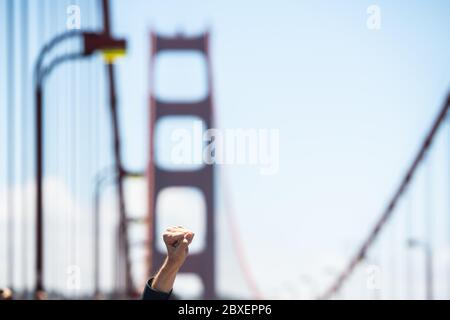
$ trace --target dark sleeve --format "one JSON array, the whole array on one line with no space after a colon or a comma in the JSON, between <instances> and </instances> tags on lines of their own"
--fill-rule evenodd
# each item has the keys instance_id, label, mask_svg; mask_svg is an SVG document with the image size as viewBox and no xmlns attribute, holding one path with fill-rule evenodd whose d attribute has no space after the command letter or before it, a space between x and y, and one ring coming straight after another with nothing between
<instances>
[{"instance_id":1,"label":"dark sleeve","mask_svg":"<svg viewBox=\"0 0 450 320\"><path fill-rule=\"evenodd\" d=\"M151 287L153 281L153 277L147 281L142 297L142 300L167 300L171 297L172 290L168 293L162 292L155 290Z\"/></svg>"}]
</instances>

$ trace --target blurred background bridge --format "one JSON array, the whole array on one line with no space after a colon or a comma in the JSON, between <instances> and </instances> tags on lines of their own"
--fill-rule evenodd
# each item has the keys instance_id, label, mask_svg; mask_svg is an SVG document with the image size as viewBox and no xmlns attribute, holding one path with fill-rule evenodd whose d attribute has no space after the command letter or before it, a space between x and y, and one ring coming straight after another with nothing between
<instances>
[{"instance_id":1,"label":"blurred background bridge","mask_svg":"<svg viewBox=\"0 0 450 320\"><path fill-rule=\"evenodd\" d=\"M0 0L0 288L11 288L15 299L108 298L138 298L146 280L165 257L160 233L169 225L184 225L197 233L188 261L176 283L175 292L180 298L395 299L449 299L450 295L450 124L448 118L450 78L449 5L443 1L427 5L418 1L378 2L382 27L374 31L365 24L371 13L367 5L318 1L247 2L169 1L82 0L72 1L30 0ZM199 124L202 135L207 129L275 129L280 137L268 152L271 163L201 164L193 153L191 161L173 161L180 131L192 133L192 150L202 152L203 141L194 133ZM263 165L277 168L270 174L261 174Z\"/></svg>"}]
</instances>

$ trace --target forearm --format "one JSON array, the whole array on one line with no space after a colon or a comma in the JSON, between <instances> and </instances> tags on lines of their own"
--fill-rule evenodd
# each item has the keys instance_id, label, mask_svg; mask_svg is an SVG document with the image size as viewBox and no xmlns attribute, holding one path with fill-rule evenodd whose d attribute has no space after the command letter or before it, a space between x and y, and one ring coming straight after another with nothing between
<instances>
[{"instance_id":1,"label":"forearm","mask_svg":"<svg viewBox=\"0 0 450 320\"><path fill-rule=\"evenodd\" d=\"M176 264L172 263L166 258L162 266L157 273L154 278L152 284L152 288L158 291L168 293L172 290L179 267Z\"/></svg>"},{"instance_id":2,"label":"forearm","mask_svg":"<svg viewBox=\"0 0 450 320\"><path fill-rule=\"evenodd\" d=\"M177 227L169 227L163 235L163 239L167 249L167 257L159 270L154 277L148 280L143 293L143 300L164 300L169 299L172 291L177 274L184 262L188 253L188 247L194 236L193 232L179 226Z\"/></svg>"}]
</instances>

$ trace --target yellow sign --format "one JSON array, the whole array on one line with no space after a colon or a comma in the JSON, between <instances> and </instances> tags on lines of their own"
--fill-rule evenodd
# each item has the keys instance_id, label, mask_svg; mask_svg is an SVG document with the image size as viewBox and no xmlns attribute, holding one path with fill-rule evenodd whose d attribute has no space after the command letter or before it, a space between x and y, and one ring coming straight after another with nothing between
<instances>
[{"instance_id":1,"label":"yellow sign","mask_svg":"<svg viewBox=\"0 0 450 320\"><path fill-rule=\"evenodd\" d=\"M121 57L125 56L126 52L124 49L106 49L101 51L102 53L103 58L105 61L105 63L110 64L114 63L116 59Z\"/></svg>"}]
</instances>

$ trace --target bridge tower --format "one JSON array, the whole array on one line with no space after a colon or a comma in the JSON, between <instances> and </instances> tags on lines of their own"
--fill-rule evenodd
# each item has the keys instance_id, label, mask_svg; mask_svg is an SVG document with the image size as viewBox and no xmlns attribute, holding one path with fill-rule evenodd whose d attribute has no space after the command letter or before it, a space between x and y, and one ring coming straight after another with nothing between
<instances>
[{"instance_id":1,"label":"bridge tower","mask_svg":"<svg viewBox=\"0 0 450 320\"><path fill-rule=\"evenodd\" d=\"M167 52L173 52L194 51L200 53L204 58L206 63L207 93L204 98L198 101L190 101L176 102L158 99L152 87L150 90L150 150L149 165L147 170L149 195L149 248L150 246L148 273L154 274L165 258L165 253L159 251L156 245L156 239L161 236L155 233L158 222L158 214L156 210L158 196L163 189L170 187L192 187L198 189L203 195L206 211L206 228L205 245L202 251L194 254L190 254L180 272L194 274L200 278L203 285L203 299L212 299L216 298L215 281L215 260L214 255L215 243L214 222L215 218L214 203L214 165L203 164L201 168L195 170L173 171L159 167L155 160L155 132L156 124L163 118L168 119L172 117L195 116L204 122L206 129L212 128L213 123L212 92L212 77L209 46L210 36L209 32L193 37L189 37L178 35L174 37L162 36L152 32L150 36L151 40L151 52L150 65L151 83L154 83L154 68L156 57Z\"/></svg>"}]
</instances>

